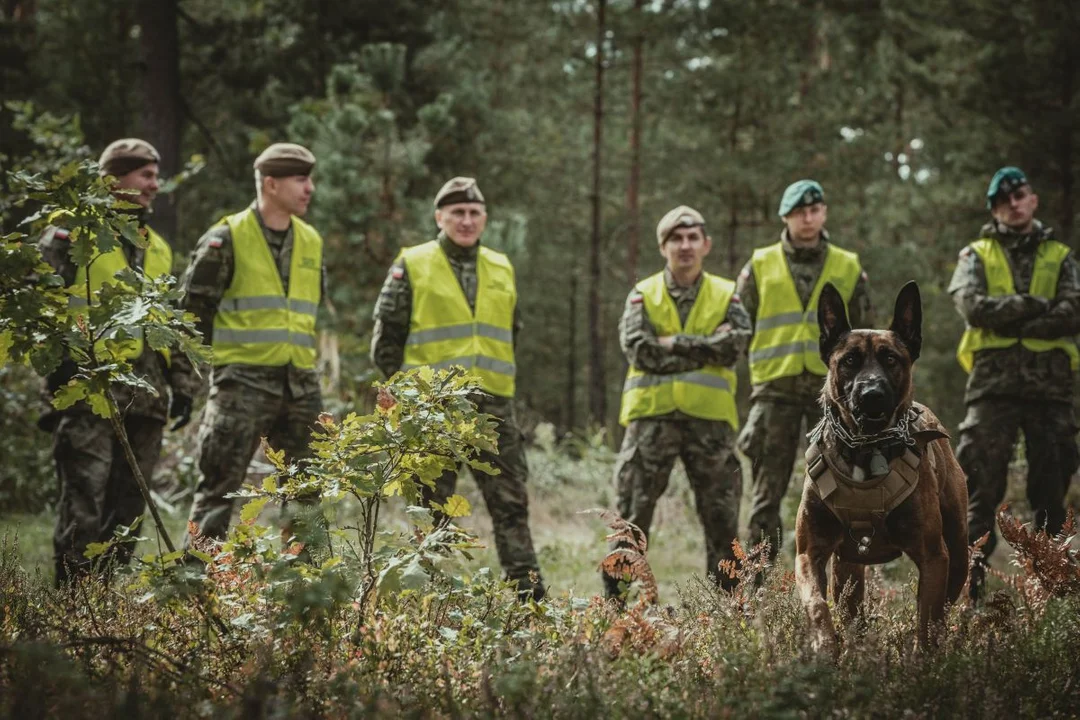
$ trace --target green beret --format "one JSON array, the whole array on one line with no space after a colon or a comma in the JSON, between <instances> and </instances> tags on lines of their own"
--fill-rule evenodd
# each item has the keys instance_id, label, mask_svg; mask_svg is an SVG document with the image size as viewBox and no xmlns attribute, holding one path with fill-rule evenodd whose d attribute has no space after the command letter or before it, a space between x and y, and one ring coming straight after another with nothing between
<instances>
[{"instance_id":1,"label":"green beret","mask_svg":"<svg viewBox=\"0 0 1080 720\"><path fill-rule=\"evenodd\" d=\"M149 142L136 138L124 138L113 142L106 147L99 159L99 172L101 176L111 175L115 177L121 177L150 163L160 163L160 156L158 152Z\"/></svg>"},{"instance_id":2,"label":"green beret","mask_svg":"<svg viewBox=\"0 0 1080 720\"><path fill-rule=\"evenodd\" d=\"M485 203L484 197L480 191L474 178L464 177L455 177L443 185L435 196L434 205L436 209L449 205L461 203Z\"/></svg>"},{"instance_id":3,"label":"green beret","mask_svg":"<svg viewBox=\"0 0 1080 720\"><path fill-rule=\"evenodd\" d=\"M290 143L275 143L266 148L254 161L253 168L265 177L286 177L310 174L316 162L316 158L311 151L301 145Z\"/></svg>"},{"instance_id":4,"label":"green beret","mask_svg":"<svg viewBox=\"0 0 1080 720\"><path fill-rule=\"evenodd\" d=\"M795 182L788 186L784 192L779 207L779 216L784 217L797 208L824 202L824 193L820 183L810 179L804 179Z\"/></svg>"},{"instance_id":5,"label":"green beret","mask_svg":"<svg viewBox=\"0 0 1080 720\"><path fill-rule=\"evenodd\" d=\"M704 227L705 222L702 215L697 211L687 206L679 206L665 214L658 224L656 231L658 245L662 246L674 230L679 227Z\"/></svg>"},{"instance_id":6,"label":"green beret","mask_svg":"<svg viewBox=\"0 0 1080 720\"><path fill-rule=\"evenodd\" d=\"M1018 188L1030 184L1023 171L1013 166L1007 166L999 169L994 175L990 182L987 192L987 208L992 210L996 196L1000 194L1009 195Z\"/></svg>"}]
</instances>

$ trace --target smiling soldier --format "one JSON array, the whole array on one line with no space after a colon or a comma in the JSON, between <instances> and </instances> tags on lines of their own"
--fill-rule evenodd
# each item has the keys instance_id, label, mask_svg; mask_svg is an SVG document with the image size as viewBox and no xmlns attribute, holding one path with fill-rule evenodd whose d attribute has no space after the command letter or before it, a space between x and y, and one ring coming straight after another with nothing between
<instances>
[{"instance_id":1,"label":"smiling soldier","mask_svg":"<svg viewBox=\"0 0 1080 720\"><path fill-rule=\"evenodd\" d=\"M666 268L638 283L628 296L620 325L620 343L630 366L623 388L620 422L627 427L615 470L619 512L648 535L656 503L665 490L676 458L681 458L694 493L696 508L706 536L706 573L728 588L734 581L717 570L719 561L732 557L732 541L736 536L742 486L741 469L733 447L739 420L735 401L736 377L733 366L750 339L750 320L734 291L734 282L703 271L703 263L712 246L701 213L682 205L668 212L657 226L657 240ZM619 578L603 575L606 595L619 596Z\"/></svg>"},{"instance_id":2,"label":"smiling soldier","mask_svg":"<svg viewBox=\"0 0 1080 720\"><path fill-rule=\"evenodd\" d=\"M316 157L304 147L289 143L272 144L254 161L256 200L246 209L223 219L200 239L182 283L185 307L199 318L199 329L213 347L213 370L207 405L199 431L201 477L188 520L205 536L220 539L227 533L234 501L226 495L241 488L249 464L263 436L275 449L284 450L289 462L307 457L310 434L322 405L316 368L316 314L324 293L323 240L317 231L303 220L315 190L311 176ZM296 523L290 528L303 543L319 539Z\"/></svg>"},{"instance_id":3,"label":"smiling soldier","mask_svg":"<svg viewBox=\"0 0 1080 720\"><path fill-rule=\"evenodd\" d=\"M388 273L375 308L371 358L388 379L400 370L422 366L444 368L460 364L476 376L483 392L471 398L481 412L496 417L498 455L481 451L479 459L497 467L501 474L493 476L477 471L473 473L492 520L499 560L509 580L516 582L520 599L541 599L545 593L528 523L527 464L522 435L515 420L513 406L516 373L514 343L520 327L514 269L505 255L480 244L487 218L485 199L473 178L457 177L447 182L435 196L435 221L440 231L436 240L403 249ZM445 503L456 487L457 469L438 477L434 492L424 487L424 502Z\"/></svg>"},{"instance_id":4,"label":"smiling soldier","mask_svg":"<svg viewBox=\"0 0 1080 720\"><path fill-rule=\"evenodd\" d=\"M768 538L772 555L776 554L781 536L780 505L789 485L804 418L809 429L820 419L819 396L827 370L818 352L817 301L827 281L840 290L853 328L871 327L873 320L866 275L856 254L833 245L824 227L828 215L822 187L816 181L807 179L789 185L782 197L778 213L785 225L779 243L757 250L739 275L737 291L754 324L754 333L748 353L752 386L750 417L738 440L739 448L753 462L753 496L749 530L752 544Z\"/></svg>"}]
</instances>

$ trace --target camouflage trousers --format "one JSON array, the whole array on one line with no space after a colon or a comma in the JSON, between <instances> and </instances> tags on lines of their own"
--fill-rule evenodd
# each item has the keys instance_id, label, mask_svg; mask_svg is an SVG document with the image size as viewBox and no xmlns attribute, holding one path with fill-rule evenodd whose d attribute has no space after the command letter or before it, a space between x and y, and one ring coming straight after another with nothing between
<instances>
[{"instance_id":1,"label":"camouflage trousers","mask_svg":"<svg viewBox=\"0 0 1080 720\"><path fill-rule=\"evenodd\" d=\"M189 518L204 536L215 539L223 539L228 531L234 503L233 499L224 496L240 489L245 479L248 467L263 436L275 450L283 450L289 462L308 457L310 437L321 408L321 397L317 392L294 398L287 391L283 396L263 391L238 382L226 381L212 385L198 434L200 481L196 491Z\"/></svg>"},{"instance_id":2,"label":"camouflage trousers","mask_svg":"<svg viewBox=\"0 0 1080 720\"><path fill-rule=\"evenodd\" d=\"M1071 479L1080 464L1076 440L1077 426L1072 404L1048 402L1022 402L1004 399L981 399L968 406L965 421L961 424L957 457L967 476L969 499L968 508L969 540L973 542L989 531L990 537L982 551L987 559L996 547L995 519L997 511L1006 495L1009 465L1019 430L1023 432L1028 466L1026 491L1036 522L1054 534L1061 529L1066 515L1065 500Z\"/></svg>"},{"instance_id":3,"label":"camouflage trousers","mask_svg":"<svg viewBox=\"0 0 1080 720\"><path fill-rule=\"evenodd\" d=\"M490 475L474 470L473 474L492 520L498 558L507 578L518 582L520 595L541 599L545 591L539 572L539 567L528 522L528 496L527 491L528 467L522 435L512 416L496 418L497 443L498 455L482 451L477 459L500 469L500 475ZM442 504L455 492L459 468L443 473L436 481L434 490L423 486L423 500L425 506L432 501ZM536 574L535 582L530 578L530 573Z\"/></svg>"},{"instance_id":4,"label":"camouflage trousers","mask_svg":"<svg viewBox=\"0 0 1080 720\"><path fill-rule=\"evenodd\" d=\"M648 536L657 502L666 489L676 458L681 458L694 494L696 509L704 529L706 545L705 575L717 578L722 586L732 585L731 579L720 576L717 566L721 559L733 559L732 541L737 537L739 509L742 491L741 466L733 450L735 433L728 423L682 417L678 418L643 418L631 421L625 434L615 468L619 511L623 518L637 525ZM618 593L618 579L604 576L605 593L611 597Z\"/></svg>"},{"instance_id":5,"label":"camouflage trousers","mask_svg":"<svg viewBox=\"0 0 1080 720\"><path fill-rule=\"evenodd\" d=\"M109 420L87 413L63 413L54 431L54 455L61 493L54 537L55 578L58 585L90 572L93 564L105 559L127 564L134 549L132 542L114 545L110 556L89 560L83 555L88 544L110 540L119 525L129 526L144 513L145 503L121 445ZM142 475L149 482L160 455L164 423L144 417L128 416L123 422Z\"/></svg>"},{"instance_id":6,"label":"camouflage trousers","mask_svg":"<svg viewBox=\"0 0 1080 720\"><path fill-rule=\"evenodd\" d=\"M780 515L781 505L789 487L798 449L806 432L820 420L821 412L816 402L786 403L774 400L758 399L752 404L746 424L739 436L738 447L752 462L753 495L748 529L750 543L758 543L764 537L770 540L770 554L775 558L783 536L782 524Z\"/></svg>"}]
</instances>

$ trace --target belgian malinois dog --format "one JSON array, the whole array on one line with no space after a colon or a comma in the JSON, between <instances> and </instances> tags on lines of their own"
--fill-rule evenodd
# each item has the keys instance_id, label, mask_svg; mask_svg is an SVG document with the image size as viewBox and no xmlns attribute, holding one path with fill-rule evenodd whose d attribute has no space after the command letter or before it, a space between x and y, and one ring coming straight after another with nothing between
<instances>
[{"instance_id":1,"label":"belgian malinois dog","mask_svg":"<svg viewBox=\"0 0 1080 720\"><path fill-rule=\"evenodd\" d=\"M931 411L913 400L912 369L921 349L921 297L916 282L909 282L898 294L890 330L851 330L842 296L830 283L824 286L818 304L820 354L828 369L822 393L823 420L811 433L803 493L796 523L796 586L809 615L815 648L837 654L836 636L827 602L826 564L832 559L832 589L837 603L846 584L853 583L842 612L849 620L858 616L865 593L865 565L885 563L907 553L919 569L917 646L932 645L937 624L943 620L946 603L956 601L966 580L968 564L965 475L956 460L947 435Z\"/></svg>"}]
</instances>

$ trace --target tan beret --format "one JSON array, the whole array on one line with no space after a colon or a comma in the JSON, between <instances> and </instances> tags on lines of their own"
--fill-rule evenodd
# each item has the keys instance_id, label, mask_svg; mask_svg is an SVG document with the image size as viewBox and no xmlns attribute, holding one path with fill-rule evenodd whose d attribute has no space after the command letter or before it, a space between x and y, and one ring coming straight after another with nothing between
<instances>
[{"instance_id":1,"label":"tan beret","mask_svg":"<svg viewBox=\"0 0 1080 720\"><path fill-rule=\"evenodd\" d=\"M265 177L285 177L310 174L316 162L316 158L311 151L300 145L292 143L275 143L266 148L254 161L253 167Z\"/></svg>"},{"instance_id":2,"label":"tan beret","mask_svg":"<svg viewBox=\"0 0 1080 720\"><path fill-rule=\"evenodd\" d=\"M160 163L160 156L158 152L149 142L136 138L124 138L110 143L105 149L99 159L99 172L101 176L110 175L120 177L151 163Z\"/></svg>"},{"instance_id":3,"label":"tan beret","mask_svg":"<svg viewBox=\"0 0 1080 720\"><path fill-rule=\"evenodd\" d=\"M678 227L686 227L705 226L704 217L697 211L687 206L679 206L665 214L657 226L657 242L661 246L672 232Z\"/></svg>"},{"instance_id":4,"label":"tan beret","mask_svg":"<svg viewBox=\"0 0 1080 720\"><path fill-rule=\"evenodd\" d=\"M440 208L447 205L470 202L483 204L485 200L478 187L475 179L467 177L455 177L443 185L436 195L434 202L435 208Z\"/></svg>"}]
</instances>

